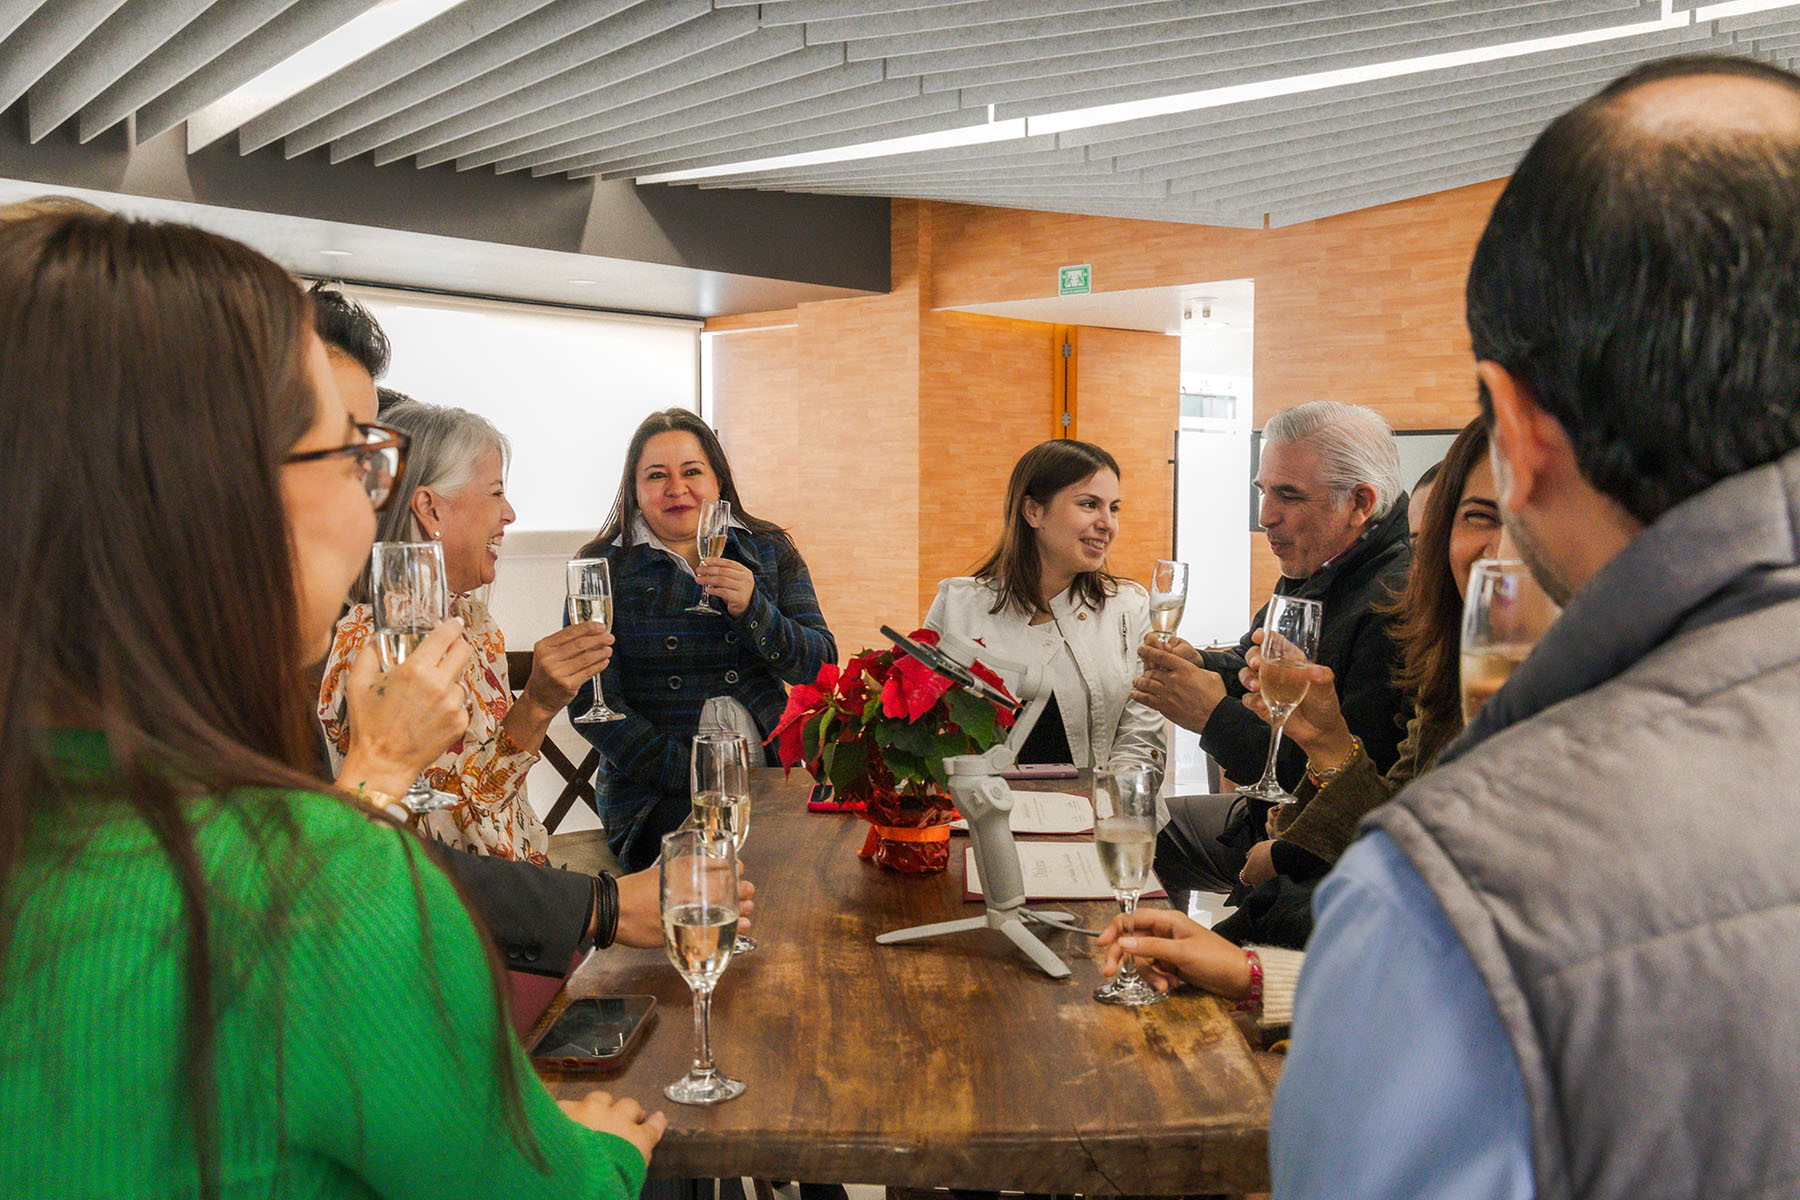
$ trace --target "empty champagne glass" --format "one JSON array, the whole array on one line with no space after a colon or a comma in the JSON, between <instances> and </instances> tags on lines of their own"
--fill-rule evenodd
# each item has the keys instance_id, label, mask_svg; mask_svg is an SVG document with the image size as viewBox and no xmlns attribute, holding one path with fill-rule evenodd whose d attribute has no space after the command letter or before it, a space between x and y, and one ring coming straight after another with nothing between
<instances>
[{"instance_id":1,"label":"empty champagne glass","mask_svg":"<svg viewBox=\"0 0 1800 1200\"><path fill-rule=\"evenodd\" d=\"M723 557L732 516L731 503L725 500L706 500L702 502L697 530L698 551L701 559ZM685 611L718 615L723 610L712 602L713 598L703 593L701 599Z\"/></svg>"},{"instance_id":2,"label":"empty champagne glass","mask_svg":"<svg viewBox=\"0 0 1800 1200\"><path fill-rule=\"evenodd\" d=\"M666 1097L678 1103L703 1105L724 1102L743 1093L745 1085L720 1073L714 1064L710 1038L710 1012L713 990L731 958L739 915L738 874L735 850L729 838L715 837L698 828L678 831L663 837L659 870L661 912L665 949L670 959L694 993L696 1059L685 1076L664 1088Z\"/></svg>"},{"instance_id":3,"label":"empty champagne glass","mask_svg":"<svg viewBox=\"0 0 1800 1200\"><path fill-rule=\"evenodd\" d=\"M1150 876L1157 835L1156 785L1154 769L1147 765L1109 765L1095 769L1091 795L1095 816L1094 839L1100 863L1124 915L1134 912L1140 892ZM1094 991L1094 1000L1109 1004L1135 1006L1155 1004L1166 998L1139 975L1131 955L1123 956L1117 976Z\"/></svg>"},{"instance_id":4,"label":"empty champagne glass","mask_svg":"<svg viewBox=\"0 0 1800 1200\"><path fill-rule=\"evenodd\" d=\"M1158 643L1166 645L1173 640L1182 617L1188 592L1189 570L1188 563L1169 560L1158 560L1154 566L1149 590L1151 625Z\"/></svg>"},{"instance_id":5,"label":"empty champagne glass","mask_svg":"<svg viewBox=\"0 0 1800 1200\"><path fill-rule=\"evenodd\" d=\"M691 794L694 819L699 829L714 836L728 838L740 855L746 838L751 814L751 800L748 771L748 743L741 734L717 729L702 729L693 739L691 751ZM756 941L739 932L733 946L734 952L740 954L756 949Z\"/></svg>"},{"instance_id":6,"label":"empty champagne glass","mask_svg":"<svg viewBox=\"0 0 1800 1200\"><path fill-rule=\"evenodd\" d=\"M1237 789L1240 794L1279 803L1290 803L1296 799L1282 787L1277 777L1276 764L1284 726L1291 713L1305 697L1309 684L1308 673L1316 655L1322 622L1322 604L1317 601L1277 595L1271 599L1264 622L1265 639L1261 647L1262 664L1258 677L1260 691L1269 709L1272 731L1264 773L1258 783Z\"/></svg>"},{"instance_id":7,"label":"empty champagne glass","mask_svg":"<svg viewBox=\"0 0 1800 1200\"><path fill-rule=\"evenodd\" d=\"M568 605L571 622L593 621L610 630L613 616L613 600L608 561L597 559L570 559L566 567ZM593 677L593 703L586 712L572 718L574 723L600 723L624 719L623 715L610 709L604 702L599 674Z\"/></svg>"},{"instance_id":8,"label":"empty champagne glass","mask_svg":"<svg viewBox=\"0 0 1800 1200\"><path fill-rule=\"evenodd\" d=\"M373 631L378 655L385 671L395 669L449 614L449 598L441 542L375 542L371 550L371 600ZM422 771L399 800L414 815L445 809L460 802L456 795L429 788Z\"/></svg>"},{"instance_id":9,"label":"empty champagne glass","mask_svg":"<svg viewBox=\"0 0 1800 1200\"><path fill-rule=\"evenodd\" d=\"M1541 588L1524 562L1510 559L1481 559L1472 566L1466 598L1461 638L1461 685L1464 722L1471 722L1490 697L1500 689L1561 611Z\"/></svg>"}]
</instances>

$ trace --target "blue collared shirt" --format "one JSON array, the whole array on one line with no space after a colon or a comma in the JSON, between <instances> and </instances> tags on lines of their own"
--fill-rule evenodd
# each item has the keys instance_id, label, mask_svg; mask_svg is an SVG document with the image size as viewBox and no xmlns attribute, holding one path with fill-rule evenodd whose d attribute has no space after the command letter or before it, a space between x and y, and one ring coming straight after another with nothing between
<instances>
[{"instance_id":1,"label":"blue collared shirt","mask_svg":"<svg viewBox=\"0 0 1800 1200\"><path fill-rule=\"evenodd\" d=\"M1522 1077L1492 1000L1467 951L1424 881L1389 837L1377 831L1355 842L1317 892L1315 925L1296 995L1292 1046L1274 1101L1271 1150L1275 1195L1280 1200L1524 1200L1534 1195L1529 1116Z\"/></svg>"}]
</instances>

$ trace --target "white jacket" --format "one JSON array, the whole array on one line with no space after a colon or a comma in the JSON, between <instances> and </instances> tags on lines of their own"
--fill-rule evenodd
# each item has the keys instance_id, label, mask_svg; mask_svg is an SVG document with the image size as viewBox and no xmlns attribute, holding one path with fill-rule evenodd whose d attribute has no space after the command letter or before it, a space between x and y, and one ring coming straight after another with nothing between
<instances>
[{"instance_id":1,"label":"white jacket","mask_svg":"<svg viewBox=\"0 0 1800 1200\"><path fill-rule=\"evenodd\" d=\"M1073 606L1068 591L1052 599L1050 607L1055 620L1034 626L1014 609L991 614L997 593L986 583L968 576L943 580L924 624L940 633L981 640L996 658L1029 667L1043 664L1062 715L1068 741L1078 767L1089 768L1112 761L1153 765L1160 770L1164 763L1164 717L1130 699L1131 683L1142 671L1136 651L1149 630L1148 594L1139 584L1121 579L1118 592L1098 611ZM1018 687L1017 673L995 667L1011 689Z\"/></svg>"}]
</instances>

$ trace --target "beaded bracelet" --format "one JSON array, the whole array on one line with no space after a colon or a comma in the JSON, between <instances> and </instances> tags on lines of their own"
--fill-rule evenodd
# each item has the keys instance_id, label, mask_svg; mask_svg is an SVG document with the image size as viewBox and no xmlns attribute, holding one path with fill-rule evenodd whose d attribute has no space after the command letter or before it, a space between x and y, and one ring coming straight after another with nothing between
<instances>
[{"instance_id":1,"label":"beaded bracelet","mask_svg":"<svg viewBox=\"0 0 1800 1200\"><path fill-rule=\"evenodd\" d=\"M1308 779L1320 788L1325 787L1347 769L1364 748L1358 736L1353 735L1351 749L1342 762L1335 767L1323 769L1316 769L1309 762L1306 774Z\"/></svg>"},{"instance_id":2,"label":"beaded bracelet","mask_svg":"<svg viewBox=\"0 0 1800 1200\"><path fill-rule=\"evenodd\" d=\"M1250 973L1250 980L1246 997L1238 1006L1242 1010L1253 1013L1260 1011L1263 998L1263 968L1259 956L1255 950L1245 949L1245 954Z\"/></svg>"}]
</instances>

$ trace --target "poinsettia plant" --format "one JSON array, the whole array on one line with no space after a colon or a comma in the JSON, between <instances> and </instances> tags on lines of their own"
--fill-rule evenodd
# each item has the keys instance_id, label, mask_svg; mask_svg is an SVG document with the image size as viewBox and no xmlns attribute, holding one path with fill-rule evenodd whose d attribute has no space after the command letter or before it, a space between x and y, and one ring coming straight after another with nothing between
<instances>
[{"instance_id":1,"label":"poinsettia plant","mask_svg":"<svg viewBox=\"0 0 1800 1200\"><path fill-rule=\"evenodd\" d=\"M897 649L882 651L865 650L843 665L825 664L812 685L795 685L773 735L781 763L789 769L803 764L814 777L830 782L841 801L865 800L872 791L944 790L948 787L944 758L981 753L998 743L1014 723L1014 711L981 698ZM1010 696L998 675L978 662L971 665L972 673ZM913 632L912 639L935 646L939 636L929 629Z\"/></svg>"}]
</instances>

